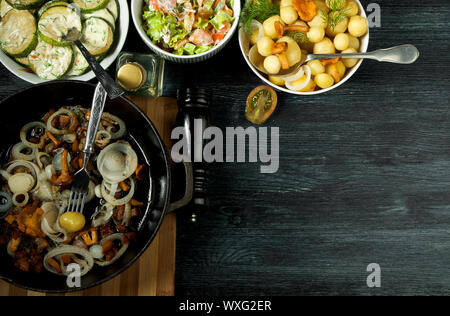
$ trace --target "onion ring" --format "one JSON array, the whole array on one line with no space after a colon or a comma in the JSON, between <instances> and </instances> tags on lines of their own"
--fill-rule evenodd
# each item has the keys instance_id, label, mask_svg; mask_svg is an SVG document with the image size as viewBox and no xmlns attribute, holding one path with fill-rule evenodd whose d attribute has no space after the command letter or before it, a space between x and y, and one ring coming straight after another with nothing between
<instances>
[{"instance_id":1,"label":"onion ring","mask_svg":"<svg viewBox=\"0 0 450 316\"><path fill-rule=\"evenodd\" d=\"M302 66L298 71L297 73L293 74L284 75L279 77L284 80L286 82L290 82L295 81L302 77L303 76L305 71L304 70Z\"/></svg>"},{"instance_id":2,"label":"onion ring","mask_svg":"<svg viewBox=\"0 0 450 316\"><path fill-rule=\"evenodd\" d=\"M38 177L40 173L40 170L38 166L33 163L29 161L23 160L17 160L10 162L7 166L6 171L11 177L11 173L15 168L20 167L24 167L28 169L31 173L33 177L35 180L35 186L29 191L34 191L38 189L39 185Z\"/></svg>"},{"instance_id":3,"label":"onion ring","mask_svg":"<svg viewBox=\"0 0 450 316\"><path fill-rule=\"evenodd\" d=\"M36 156L36 160L38 167L42 170L44 170L46 166L48 166L49 165L51 161L51 157L48 153L44 152L38 152ZM44 166L44 163L42 162L42 158L44 157L48 158L47 164L46 162Z\"/></svg>"},{"instance_id":4,"label":"onion ring","mask_svg":"<svg viewBox=\"0 0 450 316\"><path fill-rule=\"evenodd\" d=\"M130 179L131 185L130 184L130 189L127 195L124 197L120 199L116 199L114 196L107 192L106 185L107 185L105 181L103 183L101 189L102 196L106 201L114 206L119 206L124 205L131 201L135 191L135 185L134 181L131 177Z\"/></svg>"},{"instance_id":5,"label":"onion ring","mask_svg":"<svg viewBox=\"0 0 450 316\"><path fill-rule=\"evenodd\" d=\"M94 264L94 260L92 256L89 251L85 250L85 249L74 246L68 245L63 245L55 248L47 253L43 260L44 266L49 272L56 274L61 275L61 274L54 270L48 263L48 259L55 257L59 259L61 255L68 254L78 255L84 257L83 264L81 259L73 260L84 268L80 270L82 271L80 277L85 275L93 268ZM67 269L60 262L63 275L69 275Z\"/></svg>"},{"instance_id":6,"label":"onion ring","mask_svg":"<svg viewBox=\"0 0 450 316\"><path fill-rule=\"evenodd\" d=\"M48 131L55 135L62 135L69 134L74 132L78 126L78 120L73 112L67 109L63 108L51 115L47 122L47 126L46 127ZM52 123L54 119L61 115L67 115L69 116L71 120L68 128L63 130L53 127Z\"/></svg>"},{"instance_id":7,"label":"onion ring","mask_svg":"<svg viewBox=\"0 0 450 316\"><path fill-rule=\"evenodd\" d=\"M23 207L28 204L29 198L29 194L26 192L21 192L13 195L12 200L13 204L17 207ZM16 199L21 196L24 196L24 200L21 202L20 202Z\"/></svg>"},{"instance_id":8,"label":"onion ring","mask_svg":"<svg viewBox=\"0 0 450 316\"><path fill-rule=\"evenodd\" d=\"M32 161L38 153L38 149L36 148L29 147L22 142L20 142L13 146L12 151L12 156L14 160L21 160ZM22 153L23 149L27 149L29 153Z\"/></svg>"},{"instance_id":9,"label":"onion ring","mask_svg":"<svg viewBox=\"0 0 450 316\"><path fill-rule=\"evenodd\" d=\"M296 91L297 91L301 90L307 86L311 79L311 71L309 66L306 65L301 68L305 67L306 79L304 83L298 86L296 86L292 85L292 81L290 82L285 82L286 87L291 90Z\"/></svg>"},{"instance_id":10,"label":"onion ring","mask_svg":"<svg viewBox=\"0 0 450 316\"><path fill-rule=\"evenodd\" d=\"M255 29L258 29L258 40L264 36L264 32L262 23L254 19L253 19L250 24L250 31L252 35Z\"/></svg>"},{"instance_id":11,"label":"onion ring","mask_svg":"<svg viewBox=\"0 0 450 316\"><path fill-rule=\"evenodd\" d=\"M110 133L108 131L104 130L99 130L96 137L95 143L98 147L102 149L106 147L111 141L112 137Z\"/></svg>"},{"instance_id":12,"label":"onion ring","mask_svg":"<svg viewBox=\"0 0 450 316\"><path fill-rule=\"evenodd\" d=\"M94 227L98 227L105 224L109 222L109 221L113 215L113 212L114 206L108 203L106 203L98 209L95 213L92 218L92 226Z\"/></svg>"},{"instance_id":13,"label":"onion ring","mask_svg":"<svg viewBox=\"0 0 450 316\"><path fill-rule=\"evenodd\" d=\"M108 122L106 123L117 125L119 129L116 131L114 131L115 127L113 126L109 126L105 129L111 134L111 139L113 140L121 138L125 135L127 131L125 123L119 118L118 117L106 112L102 115L102 122Z\"/></svg>"},{"instance_id":14,"label":"onion ring","mask_svg":"<svg viewBox=\"0 0 450 316\"><path fill-rule=\"evenodd\" d=\"M20 138L23 144L28 147L33 148L43 148L45 143L45 137L41 136L40 137L40 141L38 144L32 143L27 139L28 133L29 130L33 128L38 127L44 129L43 134L45 134L46 126L44 123L40 122L32 122L27 124L21 129L20 134Z\"/></svg>"},{"instance_id":15,"label":"onion ring","mask_svg":"<svg viewBox=\"0 0 450 316\"><path fill-rule=\"evenodd\" d=\"M112 264L116 261L125 253L128 248L129 244L124 244L122 243L122 246L116 254L113 259L109 261L101 260L95 260L95 263L100 266L104 267ZM109 236L103 239L100 243L101 245L106 241L110 240L111 241L119 240L122 242L123 240L123 234L121 233L117 233Z\"/></svg>"}]
</instances>

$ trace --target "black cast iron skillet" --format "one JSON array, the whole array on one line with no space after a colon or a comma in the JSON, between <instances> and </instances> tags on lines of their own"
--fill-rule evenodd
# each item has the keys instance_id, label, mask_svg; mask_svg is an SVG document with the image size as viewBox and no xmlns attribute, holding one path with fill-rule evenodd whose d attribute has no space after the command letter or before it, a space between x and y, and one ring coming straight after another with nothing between
<instances>
[{"instance_id":1,"label":"black cast iron skillet","mask_svg":"<svg viewBox=\"0 0 450 316\"><path fill-rule=\"evenodd\" d=\"M46 271L40 274L22 272L14 267L12 258L8 256L5 248L0 249L0 278L14 285L35 291L60 293L81 290L98 285L111 279L125 270L136 261L151 243L160 227L163 218L170 207L172 181L170 164L166 149L158 133L152 123L140 109L126 98L121 97L114 100L108 100L104 110L119 117L126 123L132 145L140 157L149 164L149 176L140 186L137 199L148 201L145 219L141 218L143 225L137 236L137 240L131 243L125 255L112 265L108 267L95 267L81 279L81 288L68 288L65 277L52 274ZM34 86L18 93L0 102L0 133L1 137L0 156L4 156L10 146L20 141L19 134L21 127L29 122L39 120L49 109L72 105L81 105L90 109L94 92L95 86L87 83L74 81L57 81Z\"/></svg>"}]
</instances>

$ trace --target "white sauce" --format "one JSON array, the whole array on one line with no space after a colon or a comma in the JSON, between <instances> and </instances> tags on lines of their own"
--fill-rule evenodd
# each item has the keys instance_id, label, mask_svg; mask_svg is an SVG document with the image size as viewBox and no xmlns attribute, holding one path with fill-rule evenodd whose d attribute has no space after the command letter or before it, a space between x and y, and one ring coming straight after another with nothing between
<instances>
[{"instance_id":1,"label":"white sauce","mask_svg":"<svg viewBox=\"0 0 450 316\"><path fill-rule=\"evenodd\" d=\"M77 13L71 9L67 9L67 14L57 13L45 16L39 20L38 27L39 31L44 35L58 42L62 41L63 36L67 35L68 31L74 28L81 30L81 20Z\"/></svg>"},{"instance_id":2,"label":"white sauce","mask_svg":"<svg viewBox=\"0 0 450 316\"><path fill-rule=\"evenodd\" d=\"M31 63L39 76L44 79L51 80L57 79L63 75L66 72L72 58L72 51L70 48L53 46L42 41L39 41L39 43L35 50L30 53L29 58L30 63Z\"/></svg>"}]
</instances>

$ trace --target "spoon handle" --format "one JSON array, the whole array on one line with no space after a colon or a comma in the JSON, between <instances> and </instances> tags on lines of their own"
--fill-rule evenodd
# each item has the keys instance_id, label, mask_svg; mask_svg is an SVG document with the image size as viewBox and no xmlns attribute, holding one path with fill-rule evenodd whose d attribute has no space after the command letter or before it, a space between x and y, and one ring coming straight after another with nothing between
<instances>
[{"instance_id":1,"label":"spoon handle","mask_svg":"<svg viewBox=\"0 0 450 316\"><path fill-rule=\"evenodd\" d=\"M74 42L81 52L89 64L94 73L101 84L108 94L109 98L114 99L120 96L125 92L121 89L111 77L103 68L99 63L89 52L79 40Z\"/></svg>"},{"instance_id":2,"label":"spoon handle","mask_svg":"<svg viewBox=\"0 0 450 316\"><path fill-rule=\"evenodd\" d=\"M364 53L337 54L316 54L308 56L308 60L323 59L331 59L339 57L346 58L369 59L373 59L382 62L387 62L401 64L411 64L415 62L419 57L420 53L416 47L410 44L406 44L390 48L377 50L372 52Z\"/></svg>"}]
</instances>

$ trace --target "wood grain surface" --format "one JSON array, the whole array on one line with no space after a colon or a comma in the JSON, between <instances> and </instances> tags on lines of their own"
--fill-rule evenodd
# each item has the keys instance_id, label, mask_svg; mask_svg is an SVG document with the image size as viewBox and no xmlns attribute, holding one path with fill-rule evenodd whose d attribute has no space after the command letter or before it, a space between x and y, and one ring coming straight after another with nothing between
<instances>
[{"instance_id":1,"label":"wood grain surface","mask_svg":"<svg viewBox=\"0 0 450 316\"><path fill-rule=\"evenodd\" d=\"M382 27L371 29L369 49L384 48L406 43L415 44L422 54L416 65L403 66L366 61L352 78L338 89L319 96L301 97L280 93L277 110L264 126L280 127L280 170L272 175L259 173L259 163L219 163L210 165L210 207L208 212L199 215L197 225L187 224L188 215L177 215L176 295L329 295L333 294L364 295L449 294L450 290L450 63L450 4L448 0L407 1L403 0L362 0L364 8L374 1L381 6ZM190 65L166 64L164 95L175 97L177 88L189 86L205 86L213 89L212 124L219 127L252 126L244 118L245 101L249 91L262 83L249 69L242 57L236 35L223 51L205 63ZM0 66L0 97L5 97L29 85L13 76L4 68ZM381 289L371 289L366 286L367 265L373 262L380 264L382 270ZM151 53L131 26L125 50Z\"/></svg>"},{"instance_id":2,"label":"wood grain surface","mask_svg":"<svg viewBox=\"0 0 450 316\"><path fill-rule=\"evenodd\" d=\"M169 214L164 220L159 231L151 245L138 261L123 273L112 280L102 285L84 291L66 294L68 296L91 296L95 295L110 296L169 296L174 295L175 258L176 240L176 214ZM171 98L145 98L131 97L130 99L142 109L147 114L154 124L167 146L171 146L170 132L175 123L176 115L178 110L175 99ZM29 291L10 285L4 281L0 281L0 296L44 296L47 294Z\"/></svg>"}]
</instances>

